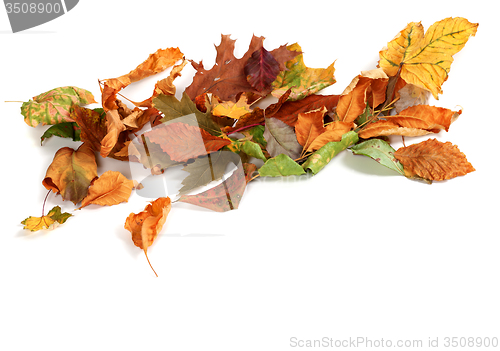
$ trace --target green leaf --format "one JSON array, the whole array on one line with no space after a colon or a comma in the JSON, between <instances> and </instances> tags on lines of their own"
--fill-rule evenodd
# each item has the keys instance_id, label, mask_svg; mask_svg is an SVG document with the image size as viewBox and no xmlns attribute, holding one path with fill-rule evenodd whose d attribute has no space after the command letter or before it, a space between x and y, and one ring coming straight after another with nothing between
<instances>
[{"instance_id":1,"label":"green leaf","mask_svg":"<svg viewBox=\"0 0 500 351\"><path fill-rule=\"evenodd\" d=\"M216 123L212 118L212 114L209 112L204 113L198 110L195 103L190 99L186 93L184 93L180 102L175 96L161 94L153 99L153 103L154 107L161 111L165 117L161 119L162 124L184 116L183 122L193 126L198 126L213 135L217 135L220 134L221 126Z\"/></svg>"},{"instance_id":2,"label":"green leaf","mask_svg":"<svg viewBox=\"0 0 500 351\"><path fill-rule=\"evenodd\" d=\"M246 141L242 143L240 150L247 154L249 156L257 158L263 160L264 162L268 160L267 159L263 153L261 148L259 144L250 141Z\"/></svg>"},{"instance_id":3,"label":"green leaf","mask_svg":"<svg viewBox=\"0 0 500 351\"><path fill-rule=\"evenodd\" d=\"M75 121L70 116L71 112L71 108L74 104L81 105L86 105L92 103L96 103L93 96L89 91L75 87L69 86L54 89L34 97L33 99L23 103L21 107L21 113L24 117L25 122L30 126L35 127L39 124L44 125L51 125L66 122L71 122Z\"/></svg>"},{"instance_id":4,"label":"green leaf","mask_svg":"<svg viewBox=\"0 0 500 351\"><path fill-rule=\"evenodd\" d=\"M354 154L367 156L373 159L379 163L403 175L404 175L403 165L394 157L395 150L386 142L382 140L378 139L371 139L354 146L350 149Z\"/></svg>"},{"instance_id":5,"label":"green leaf","mask_svg":"<svg viewBox=\"0 0 500 351\"><path fill-rule=\"evenodd\" d=\"M276 177L281 176L300 175L305 173L304 169L297 163L287 155L281 154L266 161L266 162L259 170L260 176L265 176Z\"/></svg>"},{"instance_id":6,"label":"green leaf","mask_svg":"<svg viewBox=\"0 0 500 351\"><path fill-rule=\"evenodd\" d=\"M336 81L334 77L335 68L333 62L327 69L319 68L309 68L304 63L302 53L286 63L286 69L280 73L272 84L273 88L272 96L279 97L289 88L293 89L288 99L293 101L302 99L323 89L335 83ZM288 50L300 52L302 51L301 47L296 43L287 47Z\"/></svg>"},{"instance_id":7,"label":"green leaf","mask_svg":"<svg viewBox=\"0 0 500 351\"><path fill-rule=\"evenodd\" d=\"M261 145L261 146L265 148L267 144L267 142L265 139L263 133L264 135L265 127L262 125L258 125L256 126L251 128L245 131L244 134L248 133L248 134L252 136L252 141L257 143Z\"/></svg>"},{"instance_id":8,"label":"green leaf","mask_svg":"<svg viewBox=\"0 0 500 351\"><path fill-rule=\"evenodd\" d=\"M318 150L312 154L302 166L305 169L310 169L315 175L328 164L337 154L346 149L351 145L355 144L359 140L357 134L353 131L344 134L340 142L330 142L326 144Z\"/></svg>"},{"instance_id":9,"label":"green leaf","mask_svg":"<svg viewBox=\"0 0 500 351\"><path fill-rule=\"evenodd\" d=\"M64 138L70 138L74 141L80 141L80 136L81 130L76 122L63 122L52 126L48 129L44 133L41 138L41 144L43 144L43 141L53 136L56 136Z\"/></svg>"}]
</instances>

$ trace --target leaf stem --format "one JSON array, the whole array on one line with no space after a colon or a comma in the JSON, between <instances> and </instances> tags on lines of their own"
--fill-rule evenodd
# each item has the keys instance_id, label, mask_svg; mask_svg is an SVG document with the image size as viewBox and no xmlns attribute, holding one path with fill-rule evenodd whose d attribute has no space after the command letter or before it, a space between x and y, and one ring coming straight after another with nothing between
<instances>
[{"instance_id":1,"label":"leaf stem","mask_svg":"<svg viewBox=\"0 0 500 351\"><path fill-rule=\"evenodd\" d=\"M12 102L19 103L23 103L23 101L4 101L5 103Z\"/></svg>"},{"instance_id":2,"label":"leaf stem","mask_svg":"<svg viewBox=\"0 0 500 351\"><path fill-rule=\"evenodd\" d=\"M147 250L146 249L142 250L144 251L146 258L150 266L154 273L155 273L156 277L158 277L158 275L152 266L150 261L149 260L147 253Z\"/></svg>"},{"instance_id":3,"label":"leaf stem","mask_svg":"<svg viewBox=\"0 0 500 351\"><path fill-rule=\"evenodd\" d=\"M226 135L230 135L234 133L239 132L242 130L248 129L255 126L261 125L265 125L265 122L260 122L262 123L258 123L245 126L239 128L233 131Z\"/></svg>"},{"instance_id":4,"label":"leaf stem","mask_svg":"<svg viewBox=\"0 0 500 351\"><path fill-rule=\"evenodd\" d=\"M45 212L44 211L45 205L48 197L51 192L51 190L49 190L46 195L43 203L42 210L42 217L43 217Z\"/></svg>"}]
</instances>

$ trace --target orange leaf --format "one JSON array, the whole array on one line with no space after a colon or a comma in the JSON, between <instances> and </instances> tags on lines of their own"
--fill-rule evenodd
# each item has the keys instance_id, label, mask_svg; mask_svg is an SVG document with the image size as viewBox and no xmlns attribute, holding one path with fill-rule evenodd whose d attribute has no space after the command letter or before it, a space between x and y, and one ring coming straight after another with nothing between
<instances>
[{"instance_id":1,"label":"orange leaf","mask_svg":"<svg viewBox=\"0 0 500 351\"><path fill-rule=\"evenodd\" d=\"M449 142L444 143L440 142L435 139L430 139L423 142L398 149L393 155L403 164L406 177L418 177L430 180L445 180L464 175L475 170L471 164L467 160L465 155L459 150L457 146L453 145Z\"/></svg>"},{"instance_id":2,"label":"orange leaf","mask_svg":"<svg viewBox=\"0 0 500 351\"><path fill-rule=\"evenodd\" d=\"M415 128L431 131L448 130L451 124L461 113L461 111L455 112L445 108L425 105L417 105L409 107L398 114L393 116L387 116L383 117L402 127Z\"/></svg>"},{"instance_id":3,"label":"orange leaf","mask_svg":"<svg viewBox=\"0 0 500 351\"><path fill-rule=\"evenodd\" d=\"M307 151L314 151L319 149L323 146L330 142L335 141L341 141L342 135L350 131L353 127L353 123L343 122L337 121L329 124L325 127L325 131L314 140L308 147Z\"/></svg>"},{"instance_id":4,"label":"orange leaf","mask_svg":"<svg viewBox=\"0 0 500 351\"><path fill-rule=\"evenodd\" d=\"M112 206L123 202L127 202L134 186L134 181L127 179L122 173L115 171L107 171L94 181L89 189L88 194L82 201L80 209L90 204L94 204L102 206Z\"/></svg>"},{"instance_id":5,"label":"orange leaf","mask_svg":"<svg viewBox=\"0 0 500 351\"><path fill-rule=\"evenodd\" d=\"M161 146L162 150L166 152L172 160L182 162L186 161L191 158L195 158L213 151L217 151L224 146L230 144L231 140L225 139L210 135L209 133L196 126L191 126L185 123L179 122L174 123L158 125L151 131L143 134L152 142Z\"/></svg>"},{"instance_id":6,"label":"orange leaf","mask_svg":"<svg viewBox=\"0 0 500 351\"><path fill-rule=\"evenodd\" d=\"M133 241L135 245L143 250L150 265L156 276L158 276L151 265L151 264L147 255L147 250L152 244L160 231L161 231L171 207L171 201L169 197L160 197L147 205L143 211L137 214L131 213L126 220L124 227L131 232Z\"/></svg>"},{"instance_id":7,"label":"orange leaf","mask_svg":"<svg viewBox=\"0 0 500 351\"><path fill-rule=\"evenodd\" d=\"M64 200L69 200L76 204L80 202L87 194L89 185L97 176L97 166L94 153L90 146L84 142L77 150L67 147L62 148L57 151L51 164L47 170L45 177L42 183L47 189L61 195Z\"/></svg>"},{"instance_id":8,"label":"orange leaf","mask_svg":"<svg viewBox=\"0 0 500 351\"><path fill-rule=\"evenodd\" d=\"M354 122L358 116L364 112L366 108L366 102L370 100L374 108L385 100L385 92L388 82L388 78L381 68L369 71L365 71L353 79L349 86L344 90L339 99L337 107L337 114L342 122Z\"/></svg>"},{"instance_id":9,"label":"orange leaf","mask_svg":"<svg viewBox=\"0 0 500 351\"><path fill-rule=\"evenodd\" d=\"M376 122L368 124L364 129L357 134L361 138L366 139L379 136L399 135L406 136L418 136L427 135L433 132L421 129L413 128L402 127L391 121L381 120Z\"/></svg>"},{"instance_id":10,"label":"orange leaf","mask_svg":"<svg viewBox=\"0 0 500 351\"><path fill-rule=\"evenodd\" d=\"M324 106L320 109L310 111L306 113L298 113L297 123L295 125L295 130L298 142L307 150L312 142L320 135L325 131L324 122L323 118L327 110Z\"/></svg>"},{"instance_id":11,"label":"orange leaf","mask_svg":"<svg viewBox=\"0 0 500 351\"><path fill-rule=\"evenodd\" d=\"M108 156L117 143L119 135L122 131L126 130L126 127L121 120L119 115L118 110L109 110L106 114L106 123L107 133L101 141L100 155L104 158Z\"/></svg>"}]
</instances>

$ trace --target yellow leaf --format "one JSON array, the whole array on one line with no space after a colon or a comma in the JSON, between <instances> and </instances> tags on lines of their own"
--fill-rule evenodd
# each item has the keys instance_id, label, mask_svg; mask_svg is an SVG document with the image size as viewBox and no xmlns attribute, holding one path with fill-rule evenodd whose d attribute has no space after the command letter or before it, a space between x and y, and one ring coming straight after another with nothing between
<instances>
[{"instance_id":1,"label":"yellow leaf","mask_svg":"<svg viewBox=\"0 0 500 351\"><path fill-rule=\"evenodd\" d=\"M61 213L61 209L59 206L55 206L54 208L50 210L48 214L41 217L34 217L30 216L20 223L25 225L23 229L28 229L33 232L44 229L53 229L59 225L65 222L72 215L68 213Z\"/></svg>"},{"instance_id":2,"label":"yellow leaf","mask_svg":"<svg viewBox=\"0 0 500 351\"><path fill-rule=\"evenodd\" d=\"M238 119L242 116L253 111L250 108L250 104L248 104L248 98L243 93L236 103L230 101L226 101L221 103L217 103L211 113L216 116L222 116L229 117L234 119Z\"/></svg>"},{"instance_id":3,"label":"yellow leaf","mask_svg":"<svg viewBox=\"0 0 500 351\"><path fill-rule=\"evenodd\" d=\"M399 72L402 79L409 83L430 91L437 100L438 94L442 93L441 86L447 79L453 60L452 56L462 49L470 37L476 34L478 24L471 23L464 18L447 18L432 25L425 34L421 23L412 22L389 43L387 48L381 51L379 65L389 76L396 76Z\"/></svg>"}]
</instances>

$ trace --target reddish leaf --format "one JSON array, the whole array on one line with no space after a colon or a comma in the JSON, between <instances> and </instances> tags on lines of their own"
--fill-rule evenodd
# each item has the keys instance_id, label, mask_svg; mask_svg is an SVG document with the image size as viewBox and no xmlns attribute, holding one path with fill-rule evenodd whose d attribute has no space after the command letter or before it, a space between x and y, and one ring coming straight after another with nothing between
<instances>
[{"instance_id":1,"label":"reddish leaf","mask_svg":"<svg viewBox=\"0 0 500 351\"><path fill-rule=\"evenodd\" d=\"M280 71L279 64L276 60L265 48L262 47L255 51L248 60L244 68L247 80L251 86L264 95L267 95L271 90L271 85L278 75Z\"/></svg>"},{"instance_id":2,"label":"reddish leaf","mask_svg":"<svg viewBox=\"0 0 500 351\"><path fill-rule=\"evenodd\" d=\"M281 107L272 117L279 119L289 125L294 126L297 121L299 113L305 113L310 111L315 110L324 106L330 111L335 107L336 107L339 100L339 95L311 95L301 100L295 101L288 101L284 103Z\"/></svg>"}]
</instances>

